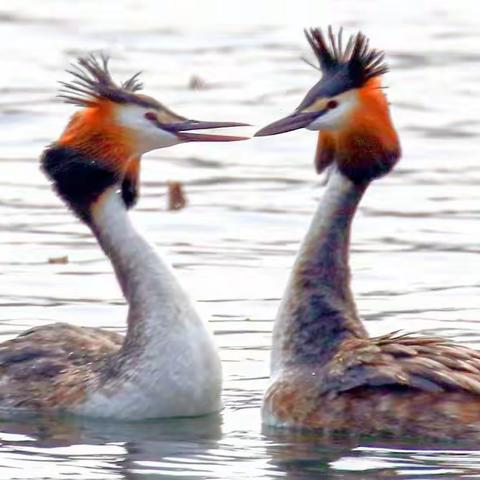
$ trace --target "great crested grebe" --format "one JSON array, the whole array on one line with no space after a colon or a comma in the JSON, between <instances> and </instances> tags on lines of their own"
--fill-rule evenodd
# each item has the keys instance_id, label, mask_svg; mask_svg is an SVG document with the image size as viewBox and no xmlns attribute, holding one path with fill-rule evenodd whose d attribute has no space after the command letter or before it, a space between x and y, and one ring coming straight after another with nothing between
<instances>
[{"instance_id":1,"label":"great crested grebe","mask_svg":"<svg viewBox=\"0 0 480 480\"><path fill-rule=\"evenodd\" d=\"M66 324L53 324L34 328L0 345L0 411L19 411L64 412L82 415L130 420L147 418L202 415L216 411L221 407L221 365L212 337L170 269L135 229L128 218L127 210L136 200L140 156L148 151L189 141L227 141L244 139L239 137L190 133L194 130L243 125L231 122L205 122L190 120L175 114L153 98L137 93L141 88L137 74L121 85L114 83L108 69L108 58L91 55L80 59L70 72L74 78L70 83L63 83L62 98L83 108L72 117L60 138L46 149L41 159L41 168L51 180L57 193L90 228L112 264L129 307L126 337L96 328L82 328Z\"/></svg>"},{"instance_id":2,"label":"great crested grebe","mask_svg":"<svg viewBox=\"0 0 480 480\"><path fill-rule=\"evenodd\" d=\"M350 287L349 250L351 223L361 198L371 181L389 172L400 157L399 141L391 121L387 102L381 87L380 78L387 70L383 53L370 48L366 37L361 33L352 36L343 49L341 30L336 38L330 27L327 40L319 29L306 30L307 38L319 62L322 78L308 93L294 113L261 129L255 136L273 135L301 128L320 131L315 158L316 167L319 172L330 166L331 170L327 186L296 260L274 325L271 361L271 383L264 397L262 416L264 424L278 427L315 429L325 434L342 431L359 434L386 433L392 435L409 435L441 439L480 439L480 352L437 338L426 338L394 333L370 339L358 315Z\"/></svg>"}]
</instances>

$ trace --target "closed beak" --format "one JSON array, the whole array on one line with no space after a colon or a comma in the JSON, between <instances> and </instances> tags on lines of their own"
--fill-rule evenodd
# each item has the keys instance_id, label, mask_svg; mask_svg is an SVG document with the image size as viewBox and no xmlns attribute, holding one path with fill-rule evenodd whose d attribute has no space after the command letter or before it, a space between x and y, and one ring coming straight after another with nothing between
<instances>
[{"instance_id":1,"label":"closed beak","mask_svg":"<svg viewBox=\"0 0 480 480\"><path fill-rule=\"evenodd\" d=\"M324 111L317 111L315 112L295 112L292 114L274 122L264 127L255 133L255 137L275 135L295 130L306 127L314 120L324 113Z\"/></svg>"}]
</instances>

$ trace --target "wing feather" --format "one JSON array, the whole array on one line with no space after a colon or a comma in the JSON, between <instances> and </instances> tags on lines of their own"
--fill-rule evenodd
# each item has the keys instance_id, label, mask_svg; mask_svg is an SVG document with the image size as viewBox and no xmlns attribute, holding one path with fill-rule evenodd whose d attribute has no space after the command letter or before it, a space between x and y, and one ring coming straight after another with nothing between
<instances>
[{"instance_id":1,"label":"wing feather","mask_svg":"<svg viewBox=\"0 0 480 480\"><path fill-rule=\"evenodd\" d=\"M396 333L376 338L352 340L338 353L326 367L322 389L323 393L334 395L357 388L387 386L394 388L412 388L427 392L453 391L480 395L480 353L467 347L454 345L443 339L432 337L416 337L408 335L399 335Z\"/></svg>"}]
</instances>

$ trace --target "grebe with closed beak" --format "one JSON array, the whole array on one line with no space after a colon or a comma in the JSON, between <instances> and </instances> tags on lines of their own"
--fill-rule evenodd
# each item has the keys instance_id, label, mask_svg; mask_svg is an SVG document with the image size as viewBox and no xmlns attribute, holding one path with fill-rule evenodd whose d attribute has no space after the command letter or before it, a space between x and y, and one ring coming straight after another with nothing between
<instances>
[{"instance_id":1,"label":"grebe with closed beak","mask_svg":"<svg viewBox=\"0 0 480 480\"><path fill-rule=\"evenodd\" d=\"M111 262L128 305L127 336L95 328L84 328L62 323L34 328L0 345L0 410L63 413L128 420L151 418L202 415L217 411L221 406L221 365L212 336L171 270L132 225L127 212L137 198L140 155L152 150L192 141L230 141L244 138L191 132L195 130L244 125L234 122L205 122L186 119L174 113L153 98L139 93L141 86L136 75L120 85L116 84L109 73L107 57L90 55L79 59L71 71L72 81L64 83L60 97L82 108L71 119L60 138L46 149L41 159L41 168L51 181L56 192L78 217L88 225Z\"/></svg>"},{"instance_id":2,"label":"grebe with closed beak","mask_svg":"<svg viewBox=\"0 0 480 480\"><path fill-rule=\"evenodd\" d=\"M339 432L419 436L442 440L455 439L480 440L480 352L440 338L418 337L394 333L375 338L370 338L358 314L350 286L349 252L351 224L361 198L372 181L388 173L400 157L399 141L390 117L388 104L379 80L387 70L383 53L370 48L367 38L361 33L352 36L343 49L341 29L336 37L330 27L326 38L318 28L306 32L307 38L319 62L322 78L307 94L294 113L261 129L255 136L273 135L301 128L319 131L315 163L318 172L331 168L327 186L296 259L274 326L271 359L271 383L264 397L262 416L264 424L277 427L313 429L324 433Z\"/></svg>"}]
</instances>

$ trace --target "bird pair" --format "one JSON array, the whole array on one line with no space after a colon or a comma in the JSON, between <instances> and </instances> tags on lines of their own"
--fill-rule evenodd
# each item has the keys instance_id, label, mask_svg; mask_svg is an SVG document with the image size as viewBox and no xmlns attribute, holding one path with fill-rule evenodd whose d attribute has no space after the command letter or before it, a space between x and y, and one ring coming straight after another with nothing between
<instances>
[{"instance_id":1,"label":"bird pair","mask_svg":"<svg viewBox=\"0 0 480 480\"><path fill-rule=\"evenodd\" d=\"M393 334L370 339L358 315L350 287L349 250L351 224L358 205L370 182L390 171L400 156L400 147L379 78L387 71L382 52L370 48L365 35L356 33L343 48L341 30L336 37L330 28L326 37L318 28L305 32L318 61L322 76L291 115L260 130L256 136L274 135L303 127L320 131L315 159L317 171L330 167L329 183L295 262L273 329L271 383L265 395L262 412L263 423L277 427L314 429L325 434L344 431L365 434L417 435L438 439L457 438L480 439L480 353L439 339ZM181 117L150 97L141 94L137 75L119 86L111 79L106 58L81 57L72 71L73 81L63 84L62 98L83 108L73 115L61 137L45 150L40 164L61 198L88 225L111 262L128 305L126 337L99 329L57 324L38 327L0 345L0 406L5 411L25 410L46 413L65 413L128 420L208 414L221 408L221 365L212 337L168 266L134 228L126 212L137 199L140 158L147 151L189 141L229 141L243 138L199 133L194 130L242 125L235 122L200 122Z\"/></svg>"}]
</instances>

